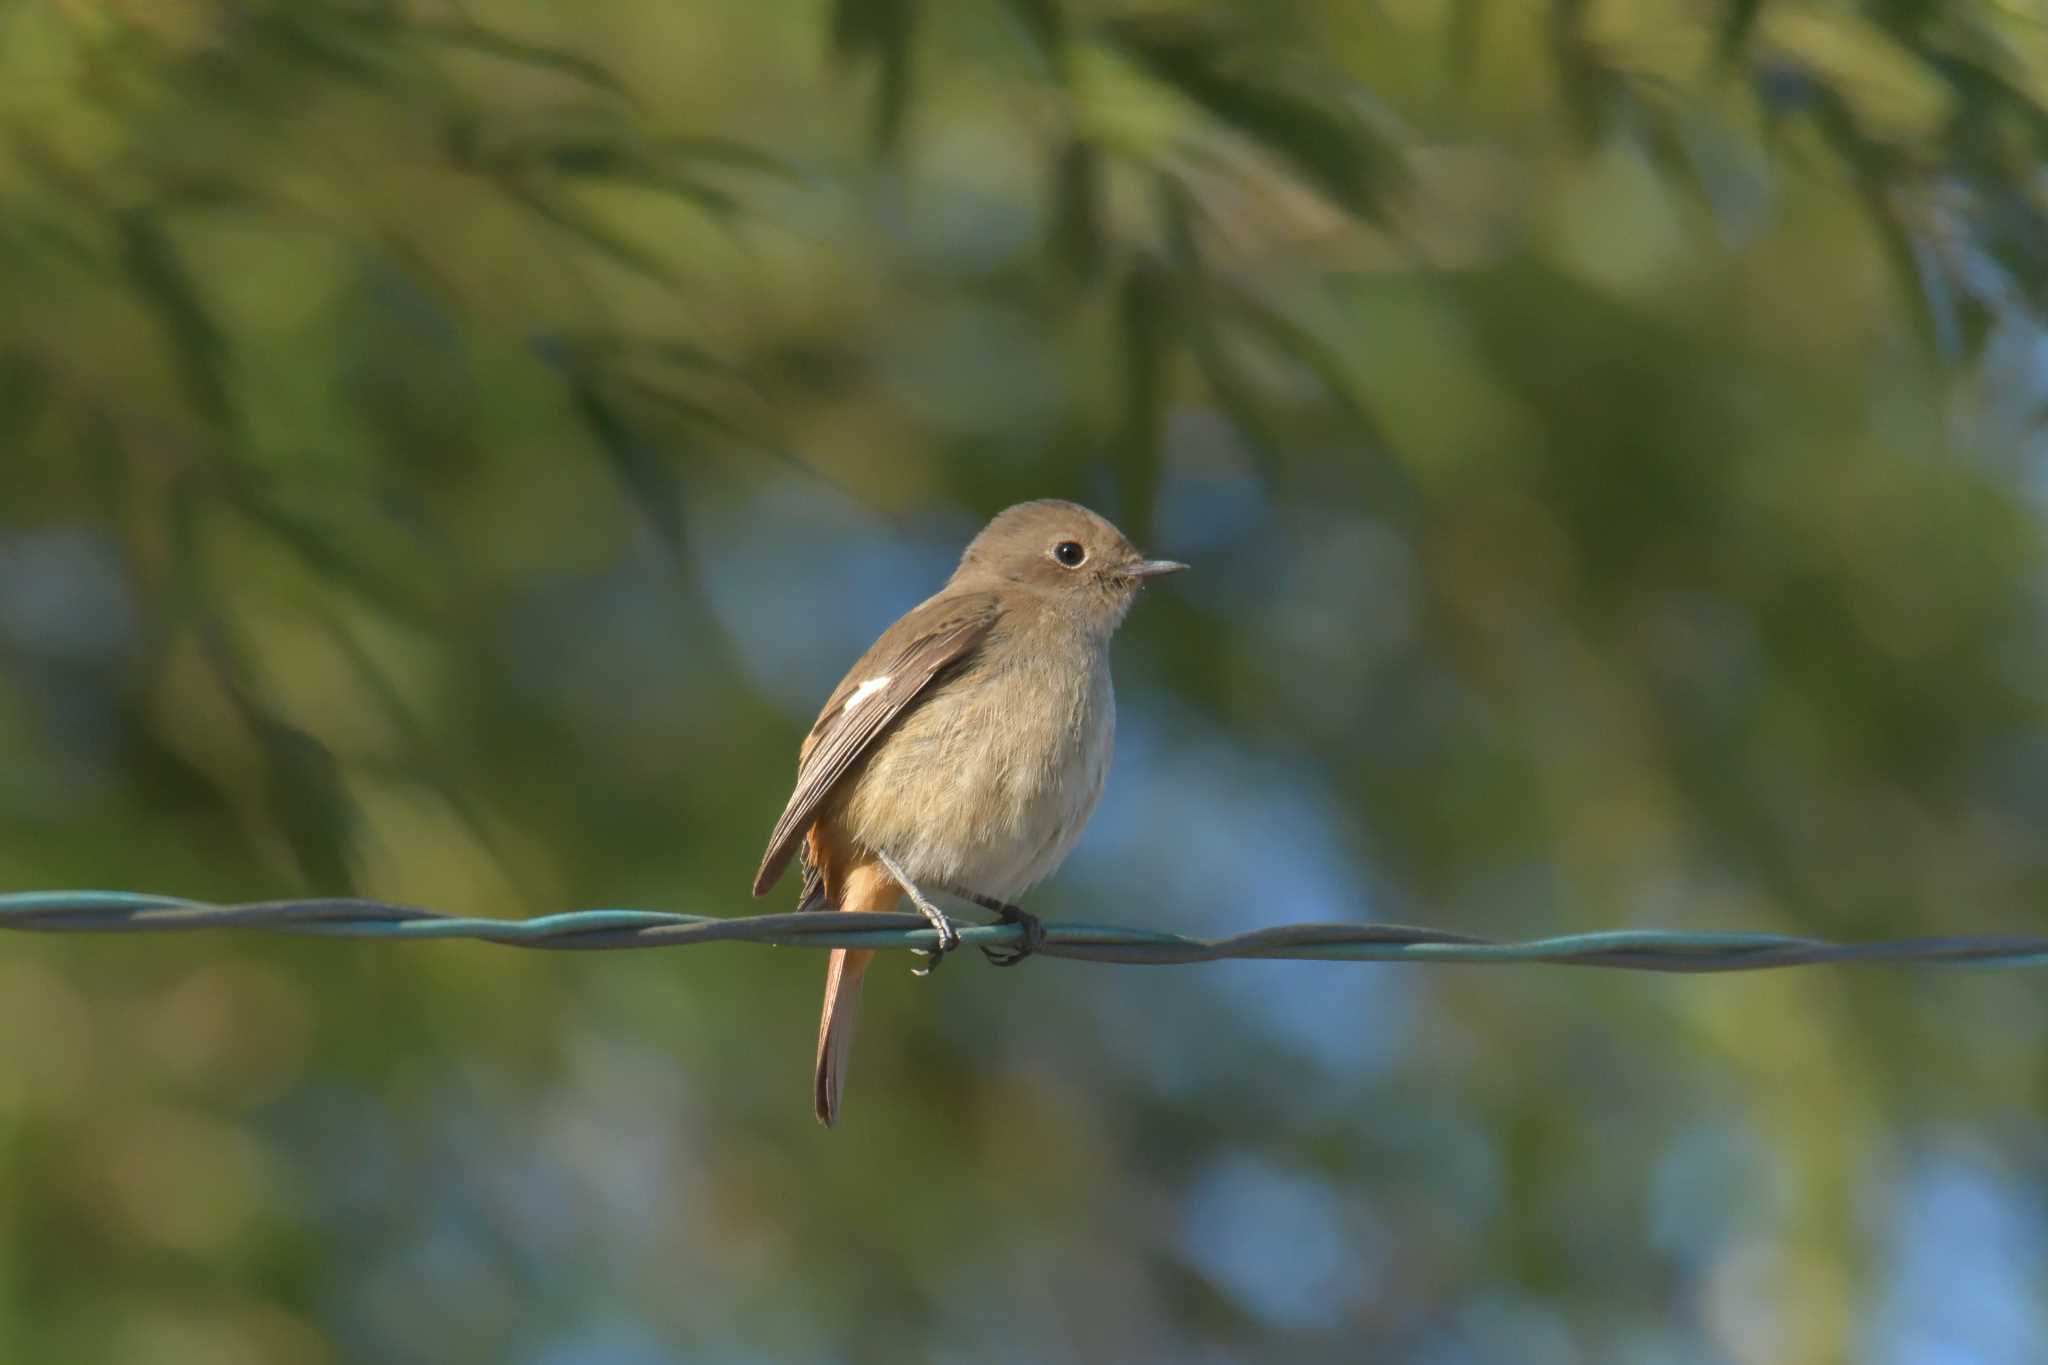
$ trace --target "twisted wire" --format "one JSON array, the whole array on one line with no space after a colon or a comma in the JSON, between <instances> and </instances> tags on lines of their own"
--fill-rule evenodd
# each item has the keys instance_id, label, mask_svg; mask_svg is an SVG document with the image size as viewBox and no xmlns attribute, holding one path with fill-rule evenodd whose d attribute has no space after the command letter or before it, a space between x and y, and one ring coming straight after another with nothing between
<instances>
[{"instance_id":1,"label":"twisted wire","mask_svg":"<svg viewBox=\"0 0 2048 1365\"><path fill-rule=\"evenodd\" d=\"M2048 965L2048 938L2028 936L1959 936L1843 943L1777 934L1620 930L1505 942L1428 928L1372 923L1310 923L1280 926L1214 939L1111 926L1046 922L1040 956L1139 965L1171 965L1235 959L1468 963L1537 963L1684 973L1708 973L1822 965L1961 965L2027 967ZM937 934L916 914L858 914L822 911L726 918L626 909L591 909L518 920L467 917L370 899L330 898L216 904L169 896L109 891L50 891L0 895L0 930L54 933L161 933L237 929L317 936L414 940L472 940L532 949L610 950L737 942L820 948L930 949ZM1016 947L1024 931L1014 924L961 924L961 939L969 946Z\"/></svg>"}]
</instances>

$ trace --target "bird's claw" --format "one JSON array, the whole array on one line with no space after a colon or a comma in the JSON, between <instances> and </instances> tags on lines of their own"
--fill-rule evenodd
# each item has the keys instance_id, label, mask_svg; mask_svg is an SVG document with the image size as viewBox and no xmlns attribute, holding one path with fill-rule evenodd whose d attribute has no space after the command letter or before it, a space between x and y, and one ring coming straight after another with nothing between
<instances>
[{"instance_id":1,"label":"bird's claw","mask_svg":"<svg viewBox=\"0 0 2048 1365\"><path fill-rule=\"evenodd\" d=\"M1043 944L1045 933L1041 919L1013 905L1004 904L998 910L1001 923L1020 925L1022 930L1021 942L1014 948L981 947L980 951L990 964L999 967L1011 967L1017 965L1036 953Z\"/></svg>"},{"instance_id":2,"label":"bird's claw","mask_svg":"<svg viewBox=\"0 0 2048 1365\"><path fill-rule=\"evenodd\" d=\"M924 965L913 969L913 976L924 977L931 975L943 962L948 954L958 949L961 945L960 935L950 921L941 916L932 925L938 936L938 942L934 948L912 950L915 955L926 959Z\"/></svg>"}]
</instances>

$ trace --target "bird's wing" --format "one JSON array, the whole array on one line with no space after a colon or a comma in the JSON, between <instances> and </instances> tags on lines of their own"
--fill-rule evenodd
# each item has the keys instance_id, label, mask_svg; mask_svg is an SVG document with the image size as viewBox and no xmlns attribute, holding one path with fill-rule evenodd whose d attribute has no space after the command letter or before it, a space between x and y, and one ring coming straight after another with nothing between
<instances>
[{"instance_id":1,"label":"bird's wing","mask_svg":"<svg viewBox=\"0 0 2048 1365\"><path fill-rule=\"evenodd\" d=\"M967 659L991 631L1000 613L994 594L979 593L930 599L907 614L885 632L840 683L824 707L801 751L795 788L772 833L753 887L754 896L764 895L778 879L833 788L890 723L912 705L936 676Z\"/></svg>"}]
</instances>

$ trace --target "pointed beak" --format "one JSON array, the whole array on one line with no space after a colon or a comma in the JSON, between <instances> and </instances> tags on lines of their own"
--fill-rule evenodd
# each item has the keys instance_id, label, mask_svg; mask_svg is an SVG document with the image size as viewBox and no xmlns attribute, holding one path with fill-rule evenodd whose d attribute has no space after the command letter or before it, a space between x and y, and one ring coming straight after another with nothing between
<instances>
[{"instance_id":1,"label":"pointed beak","mask_svg":"<svg viewBox=\"0 0 2048 1365\"><path fill-rule=\"evenodd\" d=\"M1180 572L1187 570L1190 566L1184 563L1167 560L1144 560L1133 566L1128 572L1133 576L1143 581Z\"/></svg>"}]
</instances>

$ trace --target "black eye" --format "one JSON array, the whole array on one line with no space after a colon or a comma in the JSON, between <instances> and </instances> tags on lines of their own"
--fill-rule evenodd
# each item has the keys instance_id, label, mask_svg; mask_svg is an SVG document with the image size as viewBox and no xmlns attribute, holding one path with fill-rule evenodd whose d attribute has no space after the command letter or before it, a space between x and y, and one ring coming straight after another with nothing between
<instances>
[{"instance_id":1,"label":"black eye","mask_svg":"<svg viewBox=\"0 0 2048 1365\"><path fill-rule=\"evenodd\" d=\"M1053 547L1053 556L1062 565L1070 568L1077 567L1084 563L1087 557L1086 549L1078 542L1069 540L1060 542Z\"/></svg>"}]
</instances>

